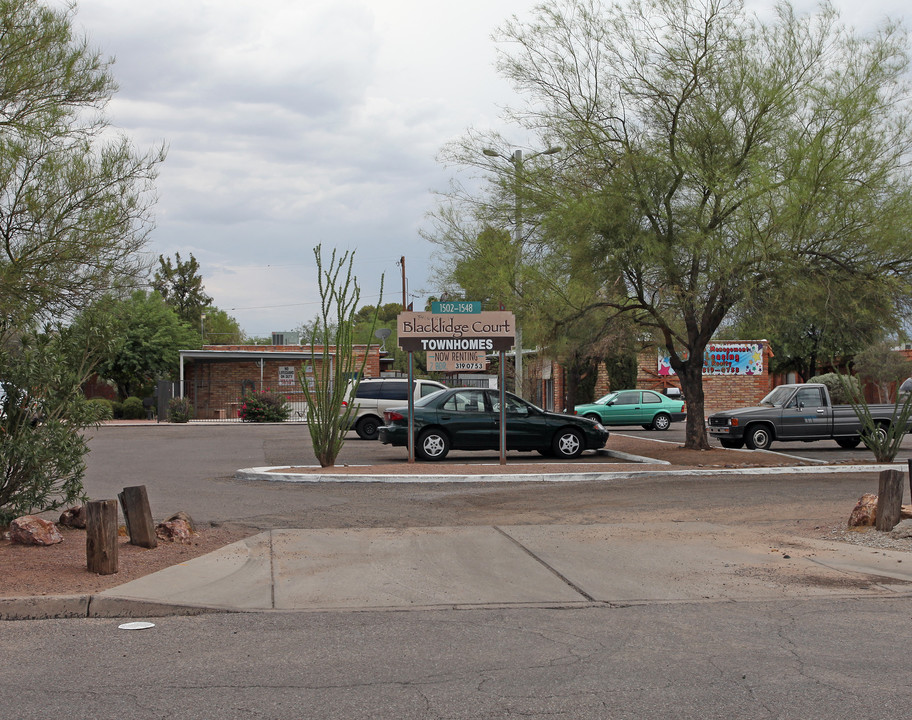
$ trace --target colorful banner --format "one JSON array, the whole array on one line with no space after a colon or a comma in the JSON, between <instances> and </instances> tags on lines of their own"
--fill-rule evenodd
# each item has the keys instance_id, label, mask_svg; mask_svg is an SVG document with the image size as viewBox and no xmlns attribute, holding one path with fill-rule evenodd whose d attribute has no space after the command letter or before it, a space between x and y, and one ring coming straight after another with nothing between
<instances>
[{"instance_id":1,"label":"colorful banner","mask_svg":"<svg viewBox=\"0 0 912 720\"><path fill-rule=\"evenodd\" d=\"M708 345L704 354L703 375L757 375L764 373L763 360L763 345L759 343L732 343L712 343ZM671 367L668 354L660 351L658 362L658 375L663 376L668 376L676 374Z\"/></svg>"}]
</instances>

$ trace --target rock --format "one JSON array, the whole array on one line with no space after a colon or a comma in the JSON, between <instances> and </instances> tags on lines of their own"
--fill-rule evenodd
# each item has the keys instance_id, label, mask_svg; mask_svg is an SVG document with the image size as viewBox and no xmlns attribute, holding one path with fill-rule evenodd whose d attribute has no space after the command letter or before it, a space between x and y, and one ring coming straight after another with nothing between
<instances>
[{"instance_id":1,"label":"rock","mask_svg":"<svg viewBox=\"0 0 912 720\"><path fill-rule=\"evenodd\" d=\"M170 522L180 520L185 521L190 528L191 532L195 532L195 524L191 516L187 513L183 511L179 511L166 519L166 522Z\"/></svg>"},{"instance_id":2,"label":"rock","mask_svg":"<svg viewBox=\"0 0 912 720\"><path fill-rule=\"evenodd\" d=\"M67 509L61 514L58 522L61 526L73 528L86 529L86 507L81 505L72 507Z\"/></svg>"},{"instance_id":3,"label":"rock","mask_svg":"<svg viewBox=\"0 0 912 720\"><path fill-rule=\"evenodd\" d=\"M51 522L35 516L23 516L13 520L10 526L10 541L24 544L46 546L62 542L63 538L55 524Z\"/></svg>"},{"instance_id":4,"label":"rock","mask_svg":"<svg viewBox=\"0 0 912 720\"><path fill-rule=\"evenodd\" d=\"M867 526L873 526L876 520L877 494L866 493L859 499L850 516L848 524L850 527Z\"/></svg>"},{"instance_id":5,"label":"rock","mask_svg":"<svg viewBox=\"0 0 912 720\"><path fill-rule=\"evenodd\" d=\"M160 523L156 526L156 536L163 541L190 543L193 535L192 529L186 520L179 519Z\"/></svg>"},{"instance_id":6,"label":"rock","mask_svg":"<svg viewBox=\"0 0 912 720\"><path fill-rule=\"evenodd\" d=\"M901 539L908 538L912 538L912 519L905 519L897 524L890 533L890 537Z\"/></svg>"}]
</instances>

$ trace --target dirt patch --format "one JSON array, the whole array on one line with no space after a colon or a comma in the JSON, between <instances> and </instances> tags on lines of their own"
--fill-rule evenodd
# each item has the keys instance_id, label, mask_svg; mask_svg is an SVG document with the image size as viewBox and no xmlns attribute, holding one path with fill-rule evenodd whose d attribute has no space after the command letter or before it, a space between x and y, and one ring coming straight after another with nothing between
<instances>
[{"instance_id":1,"label":"dirt patch","mask_svg":"<svg viewBox=\"0 0 912 720\"><path fill-rule=\"evenodd\" d=\"M88 571L86 565L86 532L82 530L59 527L64 542L45 547L21 545L5 539L0 540L0 597L13 597L43 595L73 595L90 594L122 584L213 551L257 532L250 528L222 526L200 529L190 544L160 542L156 548L148 549L129 544L128 539L123 537L118 546L118 572L112 575L97 575Z\"/></svg>"}]
</instances>

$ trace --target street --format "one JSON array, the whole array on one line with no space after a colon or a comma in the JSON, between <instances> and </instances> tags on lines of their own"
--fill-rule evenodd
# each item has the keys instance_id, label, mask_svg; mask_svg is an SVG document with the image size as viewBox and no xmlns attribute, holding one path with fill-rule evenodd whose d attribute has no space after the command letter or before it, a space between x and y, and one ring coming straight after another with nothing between
<instances>
[{"instance_id":1,"label":"street","mask_svg":"<svg viewBox=\"0 0 912 720\"><path fill-rule=\"evenodd\" d=\"M396 718L480 719L485 718L812 718L905 717L912 699L906 659L912 598L900 586L894 596L862 597L848 583L844 592L816 596L719 601L595 603L588 607L515 606L384 611L267 612L150 618L156 627L136 631L120 630L116 618L0 622L5 661L0 680L5 715L25 720L68 712L98 718ZM771 538L823 536L829 526L842 526L858 495L878 489L874 473L722 477L643 476L635 480L554 484L507 483L459 485L345 484L294 485L234 480L237 467L299 463L309 450L305 426L289 425L102 427L93 433L87 489L98 498L132 484L146 484L156 516L183 509L202 522L235 523L253 528L389 528L471 525L706 521ZM402 451L353 439L344 448L347 462ZM802 444L800 452L831 452ZM674 441L676 429L660 435Z\"/></svg>"}]
</instances>

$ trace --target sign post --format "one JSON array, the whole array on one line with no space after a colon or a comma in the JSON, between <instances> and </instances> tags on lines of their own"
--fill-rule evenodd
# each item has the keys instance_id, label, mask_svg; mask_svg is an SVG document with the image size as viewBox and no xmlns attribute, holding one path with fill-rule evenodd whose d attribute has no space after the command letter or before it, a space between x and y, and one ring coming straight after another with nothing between
<instances>
[{"instance_id":1,"label":"sign post","mask_svg":"<svg viewBox=\"0 0 912 720\"><path fill-rule=\"evenodd\" d=\"M413 352L426 351L428 359L428 370L450 372L461 370L484 370L487 364L486 357L488 353L500 351L500 378L499 382L500 400L500 464L506 463L505 352L513 347L516 333L516 322L513 313L506 311L481 311L481 303L472 301L432 303L432 312L403 311L397 317L397 336L399 347L409 353L409 387L413 386ZM414 462L414 409L413 392L409 393L409 462Z\"/></svg>"}]
</instances>

